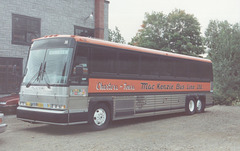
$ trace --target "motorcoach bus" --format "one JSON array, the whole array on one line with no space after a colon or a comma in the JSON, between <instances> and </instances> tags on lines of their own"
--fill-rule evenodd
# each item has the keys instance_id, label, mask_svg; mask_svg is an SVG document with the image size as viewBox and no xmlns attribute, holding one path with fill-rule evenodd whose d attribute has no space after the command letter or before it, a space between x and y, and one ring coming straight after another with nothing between
<instances>
[{"instance_id":1,"label":"motorcoach bus","mask_svg":"<svg viewBox=\"0 0 240 151\"><path fill-rule=\"evenodd\" d=\"M50 35L34 40L31 46L25 71L25 75L21 86L19 106L17 109L17 118L24 121L42 123L61 125L70 125L84 123L89 123L94 129L99 130L107 128L109 121L115 120L158 115L179 112L185 112L190 115L203 112L206 107L213 105L212 94L213 88L212 84L213 80L212 67L211 61L206 59L155 50L120 44L100 40L77 36L69 35Z\"/></svg>"}]
</instances>

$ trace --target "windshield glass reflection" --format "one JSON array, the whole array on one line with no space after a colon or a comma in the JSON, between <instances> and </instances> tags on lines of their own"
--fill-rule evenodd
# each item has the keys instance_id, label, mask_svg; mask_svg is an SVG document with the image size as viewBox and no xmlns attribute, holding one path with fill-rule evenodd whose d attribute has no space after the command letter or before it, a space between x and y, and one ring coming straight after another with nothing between
<instances>
[{"instance_id":1,"label":"windshield glass reflection","mask_svg":"<svg viewBox=\"0 0 240 151\"><path fill-rule=\"evenodd\" d=\"M50 49L44 49L34 50L30 51L30 53L28 62L26 70L26 76L24 77L23 84L25 84L29 86L33 84L55 85L62 84L66 84L67 82L70 65L70 61L72 56L73 49L71 48L54 48Z\"/></svg>"}]
</instances>

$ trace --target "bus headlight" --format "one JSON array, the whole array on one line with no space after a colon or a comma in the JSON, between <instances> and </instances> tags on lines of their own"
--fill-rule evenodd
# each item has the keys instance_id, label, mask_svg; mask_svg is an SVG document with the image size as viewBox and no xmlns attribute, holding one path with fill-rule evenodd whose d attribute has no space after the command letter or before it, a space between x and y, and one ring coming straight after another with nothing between
<instances>
[{"instance_id":1,"label":"bus headlight","mask_svg":"<svg viewBox=\"0 0 240 151\"><path fill-rule=\"evenodd\" d=\"M38 103L24 102L19 102L19 106L25 106L32 107L43 108L58 109L66 109L66 105L52 104L42 103Z\"/></svg>"},{"instance_id":2,"label":"bus headlight","mask_svg":"<svg viewBox=\"0 0 240 151\"><path fill-rule=\"evenodd\" d=\"M19 105L22 106L26 106L26 102L19 102Z\"/></svg>"},{"instance_id":3,"label":"bus headlight","mask_svg":"<svg viewBox=\"0 0 240 151\"><path fill-rule=\"evenodd\" d=\"M66 109L66 106L64 105L60 105L52 104L52 108L55 109Z\"/></svg>"}]
</instances>

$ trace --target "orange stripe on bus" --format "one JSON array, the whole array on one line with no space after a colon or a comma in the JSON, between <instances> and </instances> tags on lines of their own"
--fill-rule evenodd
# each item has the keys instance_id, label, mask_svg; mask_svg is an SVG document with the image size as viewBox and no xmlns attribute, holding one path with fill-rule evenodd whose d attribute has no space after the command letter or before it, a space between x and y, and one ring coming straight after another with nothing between
<instances>
[{"instance_id":1,"label":"orange stripe on bus","mask_svg":"<svg viewBox=\"0 0 240 151\"><path fill-rule=\"evenodd\" d=\"M168 81L155 81L139 80L135 80L115 79L102 79L90 78L89 81L89 87L88 92L91 93L129 93L140 92L144 93L149 92L205 92L209 91L210 93L210 82L188 82Z\"/></svg>"}]
</instances>

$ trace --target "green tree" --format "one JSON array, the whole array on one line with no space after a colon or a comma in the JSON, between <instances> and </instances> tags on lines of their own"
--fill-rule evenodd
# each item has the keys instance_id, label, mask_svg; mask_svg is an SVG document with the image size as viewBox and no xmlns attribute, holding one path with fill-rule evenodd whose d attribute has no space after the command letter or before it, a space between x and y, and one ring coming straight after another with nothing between
<instances>
[{"instance_id":1,"label":"green tree","mask_svg":"<svg viewBox=\"0 0 240 151\"><path fill-rule=\"evenodd\" d=\"M151 48L153 49L169 51L167 48L168 48L168 43L166 38L165 35L167 24L167 16L160 12L153 12L152 14L146 13L145 14L145 18L141 27L143 28L141 29L139 29L138 32L135 37L133 37L131 42L129 44L142 47Z\"/></svg>"},{"instance_id":2,"label":"green tree","mask_svg":"<svg viewBox=\"0 0 240 151\"><path fill-rule=\"evenodd\" d=\"M122 44L126 43L120 32L121 31L117 28L119 27L115 27L115 29L113 30L109 29L109 38L108 36L109 40L109 41L119 43L124 43Z\"/></svg>"},{"instance_id":3,"label":"green tree","mask_svg":"<svg viewBox=\"0 0 240 151\"><path fill-rule=\"evenodd\" d=\"M204 49L202 39L200 31L200 25L197 19L192 15L184 13L186 11L176 9L167 15L158 12L154 12L151 14L145 12L145 18L143 22L142 27L138 32L135 37L134 36L129 44L133 45L166 51L167 51L196 56L204 53Z\"/></svg>"},{"instance_id":4,"label":"green tree","mask_svg":"<svg viewBox=\"0 0 240 151\"><path fill-rule=\"evenodd\" d=\"M176 52L181 54L185 54L192 55L196 56L204 53L203 41L201 36L199 35L201 34L200 29L200 25L198 21L193 15L187 14L182 10L178 10L176 9L168 15L168 25L167 29L168 29L167 33L168 41L170 45L170 49L174 52Z\"/></svg>"},{"instance_id":5,"label":"green tree","mask_svg":"<svg viewBox=\"0 0 240 151\"><path fill-rule=\"evenodd\" d=\"M234 100L239 100L240 92L240 66L239 62L240 58L240 28L239 24L232 25L225 21L219 22L221 21L210 21L207 29L205 33L205 43L209 50L209 58L213 61L214 81L214 97L217 103L230 105Z\"/></svg>"}]
</instances>

